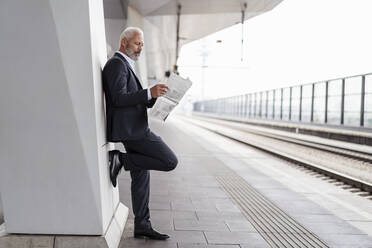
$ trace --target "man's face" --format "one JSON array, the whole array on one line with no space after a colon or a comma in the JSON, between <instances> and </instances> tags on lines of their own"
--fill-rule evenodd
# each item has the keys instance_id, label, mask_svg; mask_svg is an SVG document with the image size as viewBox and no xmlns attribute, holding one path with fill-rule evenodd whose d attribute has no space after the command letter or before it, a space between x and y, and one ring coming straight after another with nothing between
<instances>
[{"instance_id":1,"label":"man's face","mask_svg":"<svg viewBox=\"0 0 372 248\"><path fill-rule=\"evenodd\" d=\"M142 48L144 44L143 39L141 35L137 33L136 32L128 42L126 39L123 39L124 43L124 45L123 43L127 55L132 59L135 60L137 60L140 55Z\"/></svg>"}]
</instances>

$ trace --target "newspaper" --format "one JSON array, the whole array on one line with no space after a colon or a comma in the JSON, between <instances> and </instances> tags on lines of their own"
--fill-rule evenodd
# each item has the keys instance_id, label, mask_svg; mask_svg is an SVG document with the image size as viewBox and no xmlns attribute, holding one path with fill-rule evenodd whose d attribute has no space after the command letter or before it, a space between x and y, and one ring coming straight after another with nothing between
<instances>
[{"instance_id":1,"label":"newspaper","mask_svg":"<svg viewBox=\"0 0 372 248\"><path fill-rule=\"evenodd\" d=\"M150 116L160 120L165 121L169 115L172 110L176 107L189 88L191 87L192 83L189 79L185 79L181 77L174 73L172 73L166 83L168 87L167 93L163 96L158 98L156 102L150 111Z\"/></svg>"}]
</instances>

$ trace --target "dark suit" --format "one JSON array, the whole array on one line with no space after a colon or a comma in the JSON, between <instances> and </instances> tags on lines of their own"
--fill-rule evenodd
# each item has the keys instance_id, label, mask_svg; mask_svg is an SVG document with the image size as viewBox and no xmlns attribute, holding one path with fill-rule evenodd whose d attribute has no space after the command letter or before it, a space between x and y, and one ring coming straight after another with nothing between
<instances>
[{"instance_id":1,"label":"dark suit","mask_svg":"<svg viewBox=\"0 0 372 248\"><path fill-rule=\"evenodd\" d=\"M143 89L137 77L131 68L129 64L121 54L115 53L113 57L108 60L103 70L103 87L105 92L106 104L107 132L107 140L110 142L122 142L127 152L120 154L120 160L123 165L125 170L129 170L131 175L132 180L131 189L133 210L135 217L135 228L144 228L151 227L149 210L148 206L149 202L149 185L150 175L148 170L152 170L169 171L174 169L178 162L177 157L169 147L164 143L162 139L151 131L148 126L147 106L151 108L155 103L156 99L148 100L147 89Z\"/></svg>"},{"instance_id":2,"label":"dark suit","mask_svg":"<svg viewBox=\"0 0 372 248\"><path fill-rule=\"evenodd\" d=\"M113 57L109 59L104 68L103 73L103 83L106 99L107 136L108 141L113 142L121 142L125 140L134 140L143 137L148 130L147 111L146 107L152 107L156 101L156 97L148 101L147 89L143 89L137 77L130 67L129 63L125 59L121 54L115 53Z\"/></svg>"}]
</instances>

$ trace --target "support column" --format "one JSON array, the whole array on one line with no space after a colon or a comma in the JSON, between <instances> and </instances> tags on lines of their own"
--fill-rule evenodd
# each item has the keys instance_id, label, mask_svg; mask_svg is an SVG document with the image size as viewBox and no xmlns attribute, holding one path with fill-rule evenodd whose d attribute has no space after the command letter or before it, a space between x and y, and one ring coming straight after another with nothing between
<instances>
[{"instance_id":1,"label":"support column","mask_svg":"<svg viewBox=\"0 0 372 248\"><path fill-rule=\"evenodd\" d=\"M101 71L106 61L106 44L102 1L88 0L35 0L3 0L0 5L0 31L2 35L0 70L3 82L0 94L0 113L1 117L0 138L0 185L6 232L22 234L45 234L37 237L44 238L56 237L54 247L64 247L68 244L87 247L118 247L129 210L119 202L118 189L112 187L108 173L108 163L105 132L105 126ZM76 236L56 236L60 234L67 235L85 235L86 240ZM7 239L15 239L11 235L0 238L0 243ZM91 238L87 235L99 235Z\"/></svg>"}]
</instances>

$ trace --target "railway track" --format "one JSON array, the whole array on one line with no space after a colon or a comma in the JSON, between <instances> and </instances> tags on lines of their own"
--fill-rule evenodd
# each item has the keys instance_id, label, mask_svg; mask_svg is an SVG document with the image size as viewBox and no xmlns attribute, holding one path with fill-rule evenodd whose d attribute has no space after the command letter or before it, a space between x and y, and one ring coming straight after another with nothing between
<instances>
[{"instance_id":1,"label":"railway track","mask_svg":"<svg viewBox=\"0 0 372 248\"><path fill-rule=\"evenodd\" d=\"M283 131L272 130L265 128L256 127L241 123L202 117L184 118L188 122L218 134L264 151L291 162L307 168L367 192L372 193L372 148L366 146L356 145L345 146L344 142L327 141L324 139L317 139L307 135L301 135L290 133Z\"/></svg>"}]
</instances>

